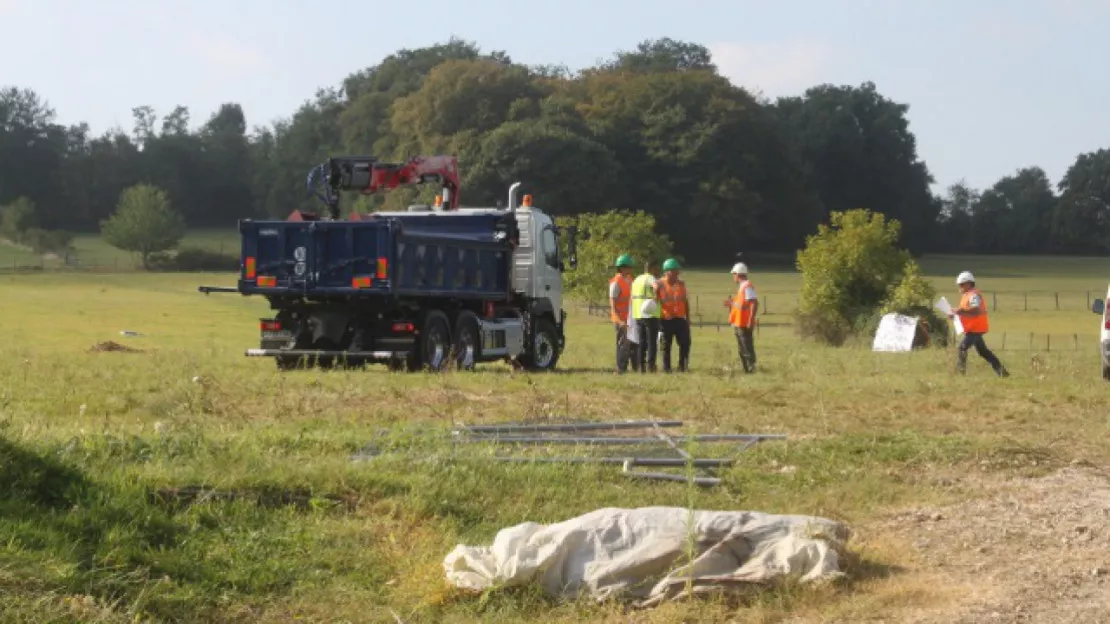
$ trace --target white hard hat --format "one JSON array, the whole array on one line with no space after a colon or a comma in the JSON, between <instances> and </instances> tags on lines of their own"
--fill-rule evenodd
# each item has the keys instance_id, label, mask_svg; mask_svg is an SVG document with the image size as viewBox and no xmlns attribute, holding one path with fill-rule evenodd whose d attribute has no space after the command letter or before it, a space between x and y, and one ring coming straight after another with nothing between
<instances>
[{"instance_id":1,"label":"white hard hat","mask_svg":"<svg viewBox=\"0 0 1110 624\"><path fill-rule=\"evenodd\" d=\"M650 317L654 315L657 309L657 302L653 299L647 299L641 306L641 314Z\"/></svg>"},{"instance_id":2,"label":"white hard hat","mask_svg":"<svg viewBox=\"0 0 1110 624\"><path fill-rule=\"evenodd\" d=\"M972 283L976 281L972 273L967 271L964 271L959 274L956 280L956 285L961 285L965 283Z\"/></svg>"},{"instance_id":3,"label":"white hard hat","mask_svg":"<svg viewBox=\"0 0 1110 624\"><path fill-rule=\"evenodd\" d=\"M740 262L735 264L732 268L731 273L734 274L748 274L748 266L744 263Z\"/></svg>"}]
</instances>

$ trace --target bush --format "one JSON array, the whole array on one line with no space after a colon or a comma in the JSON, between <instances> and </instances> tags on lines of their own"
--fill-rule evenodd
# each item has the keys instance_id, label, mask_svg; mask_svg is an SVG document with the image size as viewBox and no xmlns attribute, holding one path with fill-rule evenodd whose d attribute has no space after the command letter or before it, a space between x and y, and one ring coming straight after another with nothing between
<instances>
[{"instance_id":1,"label":"bush","mask_svg":"<svg viewBox=\"0 0 1110 624\"><path fill-rule=\"evenodd\" d=\"M944 344L947 339L947 321L931 308L936 292L924 278L908 251L896 247L902 225L896 220L888 220L881 214L863 210L831 213L829 225L820 225L817 234L808 237L806 248L798 253L797 267L804 277L797 315L798 330L803 335L838 347L854 336L872 336L883 314L894 312L921 318L933 344Z\"/></svg>"},{"instance_id":2,"label":"bush","mask_svg":"<svg viewBox=\"0 0 1110 624\"><path fill-rule=\"evenodd\" d=\"M34 253L39 254L50 253L63 254L70 250L74 237L74 233L58 230L49 231L37 228L31 228L24 231L18 242L31 248Z\"/></svg>"},{"instance_id":3,"label":"bush","mask_svg":"<svg viewBox=\"0 0 1110 624\"><path fill-rule=\"evenodd\" d=\"M615 272L614 263L617 257L624 253L630 254L641 268L645 261L651 259L661 262L671 255L673 245L668 236L655 232L656 223L653 216L642 212L612 211L599 214L583 214L573 218L560 217L556 220L560 226L576 223L578 227L577 249L578 269L564 273L564 290L587 301L598 303L608 300L608 281ZM561 240L563 258L567 258L566 240L564 236Z\"/></svg>"},{"instance_id":4,"label":"bush","mask_svg":"<svg viewBox=\"0 0 1110 624\"><path fill-rule=\"evenodd\" d=\"M175 252L161 252L150 254L148 261L148 268L155 271L170 272L237 272L240 268L240 262L238 257L195 247L183 247Z\"/></svg>"}]
</instances>

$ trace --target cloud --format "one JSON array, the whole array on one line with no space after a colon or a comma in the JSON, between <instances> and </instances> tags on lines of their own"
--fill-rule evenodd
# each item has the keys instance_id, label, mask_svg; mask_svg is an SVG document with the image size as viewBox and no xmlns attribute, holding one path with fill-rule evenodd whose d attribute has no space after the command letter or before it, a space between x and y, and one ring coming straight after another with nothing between
<instances>
[{"instance_id":1,"label":"cloud","mask_svg":"<svg viewBox=\"0 0 1110 624\"><path fill-rule=\"evenodd\" d=\"M188 35L183 45L183 53L187 56L210 65L212 70L223 77L235 77L259 71L265 64L264 56L257 49L224 36L201 35L195 33Z\"/></svg>"},{"instance_id":2,"label":"cloud","mask_svg":"<svg viewBox=\"0 0 1110 624\"><path fill-rule=\"evenodd\" d=\"M1047 0L1047 4L1054 10L1073 16L1094 13L1110 11L1110 0Z\"/></svg>"},{"instance_id":3,"label":"cloud","mask_svg":"<svg viewBox=\"0 0 1110 624\"><path fill-rule=\"evenodd\" d=\"M720 72L735 84L753 91L761 91L767 97L774 97L797 94L822 81L820 77L827 67L831 56L831 49L822 42L811 40L793 40L776 43L739 43L725 42L708 45L714 61Z\"/></svg>"}]
</instances>

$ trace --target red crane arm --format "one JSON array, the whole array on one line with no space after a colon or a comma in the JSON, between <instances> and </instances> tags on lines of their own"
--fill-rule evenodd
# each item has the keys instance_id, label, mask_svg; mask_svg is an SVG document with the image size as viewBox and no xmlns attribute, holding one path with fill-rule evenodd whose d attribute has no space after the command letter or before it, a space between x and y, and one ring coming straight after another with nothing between
<instances>
[{"instance_id":1,"label":"red crane arm","mask_svg":"<svg viewBox=\"0 0 1110 624\"><path fill-rule=\"evenodd\" d=\"M443 198L444 210L455 210L458 206L459 180L457 158L453 156L418 156L405 163L374 163L371 167L368 183L358 191L365 195L375 193L382 190L390 190L403 186L438 181L444 189Z\"/></svg>"},{"instance_id":2,"label":"red crane arm","mask_svg":"<svg viewBox=\"0 0 1110 624\"><path fill-rule=\"evenodd\" d=\"M458 197L460 186L456 156L417 156L404 163L382 163L374 156L356 156L334 157L310 171L307 181L308 190L315 194L327 207L332 219L338 219L340 191L357 191L366 196L382 190L390 190L403 186L439 181L443 188L442 202L444 210L456 210L458 206ZM316 187L323 181L323 195Z\"/></svg>"}]
</instances>

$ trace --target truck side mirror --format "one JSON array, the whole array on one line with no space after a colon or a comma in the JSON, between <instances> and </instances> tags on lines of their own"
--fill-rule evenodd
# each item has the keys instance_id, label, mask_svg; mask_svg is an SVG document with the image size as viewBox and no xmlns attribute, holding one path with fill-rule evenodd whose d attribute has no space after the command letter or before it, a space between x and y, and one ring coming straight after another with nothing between
<instances>
[{"instance_id":1,"label":"truck side mirror","mask_svg":"<svg viewBox=\"0 0 1110 624\"><path fill-rule=\"evenodd\" d=\"M1105 302L1101 299L1095 299L1092 304L1092 311L1096 314L1103 314L1105 310Z\"/></svg>"}]
</instances>

